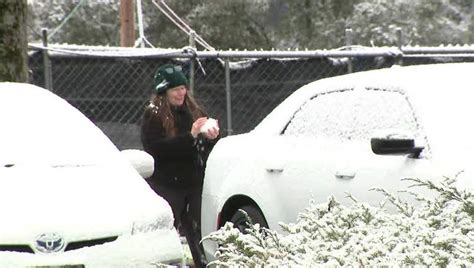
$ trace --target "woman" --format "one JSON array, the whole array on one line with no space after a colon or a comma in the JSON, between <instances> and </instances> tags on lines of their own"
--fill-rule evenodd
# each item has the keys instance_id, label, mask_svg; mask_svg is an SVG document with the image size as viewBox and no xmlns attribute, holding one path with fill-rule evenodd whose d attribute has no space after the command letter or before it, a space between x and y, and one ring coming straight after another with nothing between
<instances>
[{"instance_id":1,"label":"woman","mask_svg":"<svg viewBox=\"0 0 474 268\"><path fill-rule=\"evenodd\" d=\"M166 199L172 208L175 219L175 226L180 233L186 236L196 266L204 266L202 250L200 244L200 218L201 196L206 157L219 136L219 130L217 126L201 133L201 129L208 119L205 113L190 94L187 89L188 82L180 66L167 64L157 69L154 78L155 93L149 103L144 112L141 133L141 138L144 149L154 157L155 163L155 172L148 181L155 192Z\"/></svg>"}]
</instances>

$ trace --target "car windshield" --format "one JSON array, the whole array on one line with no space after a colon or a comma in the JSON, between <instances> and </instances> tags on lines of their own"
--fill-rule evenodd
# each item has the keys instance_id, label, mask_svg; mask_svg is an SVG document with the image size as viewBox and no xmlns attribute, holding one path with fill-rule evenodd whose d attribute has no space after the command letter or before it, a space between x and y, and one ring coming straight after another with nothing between
<instances>
[{"instance_id":1,"label":"car windshield","mask_svg":"<svg viewBox=\"0 0 474 268\"><path fill-rule=\"evenodd\" d=\"M39 94L43 92L28 92L27 97L21 89L16 91L3 88L0 92L0 122L2 130L0 134L0 161L2 165L9 164L26 163L31 164L46 163L52 165L93 165L112 157L117 149L99 129L83 115L63 100L51 94Z\"/></svg>"}]
</instances>

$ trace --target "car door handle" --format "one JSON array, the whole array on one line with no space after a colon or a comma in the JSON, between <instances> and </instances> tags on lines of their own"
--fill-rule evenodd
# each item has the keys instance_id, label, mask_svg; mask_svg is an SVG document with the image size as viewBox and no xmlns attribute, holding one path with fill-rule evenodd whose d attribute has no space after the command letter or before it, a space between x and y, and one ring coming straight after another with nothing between
<instances>
[{"instance_id":1,"label":"car door handle","mask_svg":"<svg viewBox=\"0 0 474 268\"><path fill-rule=\"evenodd\" d=\"M355 172L336 172L335 177L338 179L342 179L346 180L355 178L356 175Z\"/></svg>"},{"instance_id":2,"label":"car door handle","mask_svg":"<svg viewBox=\"0 0 474 268\"><path fill-rule=\"evenodd\" d=\"M272 173L279 173L283 172L284 169L282 168L266 168L266 171Z\"/></svg>"}]
</instances>

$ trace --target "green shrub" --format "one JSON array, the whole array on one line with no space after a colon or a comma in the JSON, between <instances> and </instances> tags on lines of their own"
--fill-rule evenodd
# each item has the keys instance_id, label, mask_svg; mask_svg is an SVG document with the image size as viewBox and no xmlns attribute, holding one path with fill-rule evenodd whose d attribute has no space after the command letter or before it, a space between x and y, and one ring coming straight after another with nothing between
<instances>
[{"instance_id":1,"label":"green shrub","mask_svg":"<svg viewBox=\"0 0 474 268\"><path fill-rule=\"evenodd\" d=\"M233 227L232 223L227 223L219 230L204 238L212 240L219 244L216 260L211 263L220 266L308 266L321 264L328 265L391 265L470 266L474 265L474 198L471 192L458 190L454 185L455 179L445 178L441 183L436 183L419 179L406 179L413 183L413 187L426 187L435 193L434 198L416 196L420 203L415 207L409 203L382 189L371 189L381 192L388 202L398 207L398 213L387 213L384 207L377 208L358 202L351 196L354 202L350 207L343 206L333 197L329 197L327 203L319 204L311 202L304 212L300 213L296 223L282 224L283 234L254 225L248 229L248 234L243 234Z\"/></svg>"}]
</instances>

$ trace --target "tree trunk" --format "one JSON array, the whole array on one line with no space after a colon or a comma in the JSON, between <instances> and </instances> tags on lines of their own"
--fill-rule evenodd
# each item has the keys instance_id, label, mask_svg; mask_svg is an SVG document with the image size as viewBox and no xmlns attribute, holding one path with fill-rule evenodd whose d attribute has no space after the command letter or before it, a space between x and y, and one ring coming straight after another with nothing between
<instances>
[{"instance_id":1,"label":"tree trunk","mask_svg":"<svg viewBox=\"0 0 474 268\"><path fill-rule=\"evenodd\" d=\"M27 51L26 16L27 8L27 0L0 0L0 81L23 82L28 82Z\"/></svg>"}]
</instances>

